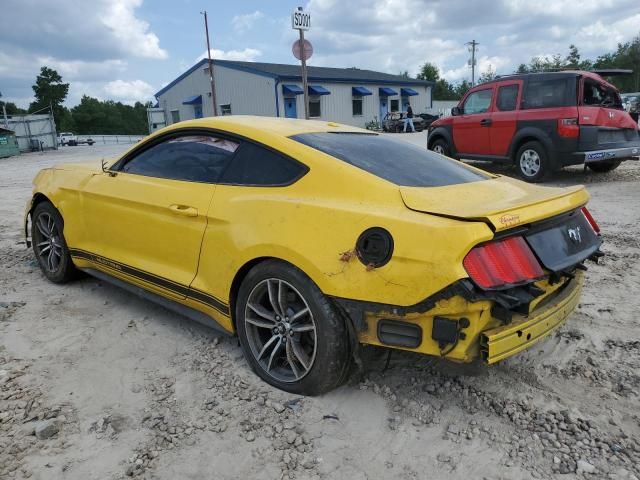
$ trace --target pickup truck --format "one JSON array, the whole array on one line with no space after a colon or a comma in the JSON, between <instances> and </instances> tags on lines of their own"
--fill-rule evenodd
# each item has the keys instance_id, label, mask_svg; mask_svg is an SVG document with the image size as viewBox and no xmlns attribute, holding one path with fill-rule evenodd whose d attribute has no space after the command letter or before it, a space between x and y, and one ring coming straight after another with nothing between
<instances>
[{"instance_id":1,"label":"pickup truck","mask_svg":"<svg viewBox=\"0 0 640 480\"><path fill-rule=\"evenodd\" d=\"M74 133L70 132L61 132L58 136L58 145L63 146L65 145L70 146L76 146L82 144L94 145L94 140L88 137L80 139Z\"/></svg>"}]
</instances>

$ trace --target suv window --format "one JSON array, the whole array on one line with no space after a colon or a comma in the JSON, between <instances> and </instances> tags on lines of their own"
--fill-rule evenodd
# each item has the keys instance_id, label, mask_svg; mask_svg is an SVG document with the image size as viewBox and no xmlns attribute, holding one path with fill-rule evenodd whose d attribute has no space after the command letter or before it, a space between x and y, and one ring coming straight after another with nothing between
<instances>
[{"instance_id":1,"label":"suv window","mask_svg":"<svg viewBox=\"0 0 640 480\"><path fill-rule=\"evenodd\" d=\"M228 140L207 135L184 135L163 141L147 149L136 155L124 164L120 171L134 174L169 179L213 183L217 182L237 148L239 144Z\"/></svg>"},{"instance_id":2,"label":"suv window","mask_svg":"<svg viewBox=\"0 0 640 480\"><path fill-rule=\"evenodd\" d=\"M614 108L622 108L622 102L618 93L602 84L586 77L584 80L583 93L583 97L582 101L583 105L602 106Z\"/></svg>"},{"instance_id":3,"label":"suv window","mask_svg":"<svg viewBox=\"0 0 640 480\"><path fill-rule=\"evenodd\" d=\"M492 95L492 89L484 89L471 93L466 99L463 106L463 110L464 114L470 114L483 113L488 111L491 103Z\"/></svg>"},{"instance_id":4,"label":"suv window","mask_svg":"<svg viewBox=\"0 0 640 480\"><path fill-rule=\"evenodd\" d=\"M308 167L268 149L252 143L243 143L234 157L230 165L224 173L220 183L239 185L266 186L279 186L288 185L299 179L308 171Z\"/></svg>"},{"instance_id":5,"label":"suv window","mask_svg":"<svg viewBox=\"0 0 640 480\"><path fill-rule=\"evenodd\" d=\"M392 139L385 135L354 133L334 133L325 132L295 135L290 138L395 184L402 186L428 187L443 186L484 180L491 177L465 166L460 162L448 159L416 145L400 140Z\"/></svg>"},{"instance_id":6,"label":"suv window","mask_svg":"<svg viewBox=\"0 0 640 480\"><path fill-rule=\"evenodd\" d=\"M524 94L525 108L533 109L534 108L544 108L565 106L569 105L568 100L569 95L568 88L569 83L566 78L559 78L557 79L530 79L526 86Z\"/></svg>"},{"instance_id":7,"label":"suv window","mask_svg":"<svg viewBox=\"0 0 640 480\"><path fill-rule=\"evenodd\" d=\"M513 84L499 87L497 97L496 105L499 111L511 111L516 110L517 106L517 100L519 85Z\"/></svg>"}]
</instances>

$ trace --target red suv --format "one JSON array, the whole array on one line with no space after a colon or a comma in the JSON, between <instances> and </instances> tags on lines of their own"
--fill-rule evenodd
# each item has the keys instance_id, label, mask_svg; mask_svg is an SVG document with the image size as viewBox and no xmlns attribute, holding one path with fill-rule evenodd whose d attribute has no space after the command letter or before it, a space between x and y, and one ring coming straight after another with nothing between
<instances>
[{"instance_id":1,"label":"red suv","mask_svg":"<svg viewBox=\"0 0 640 480\"><path fill-rule=\"evenodd\" d=\"M428 129L427 148L450 157L513 163L524 181L538 182L551 172L565 166L585 163L594 172L608 172L618 167L621 161L640 156L640 134L637 124L623 108L618 90L595 73L583 71L565 71L559 72L516 75L499 78L472 88L452 111L452 116L435 121Z\"/></svg>"}]
</instances>

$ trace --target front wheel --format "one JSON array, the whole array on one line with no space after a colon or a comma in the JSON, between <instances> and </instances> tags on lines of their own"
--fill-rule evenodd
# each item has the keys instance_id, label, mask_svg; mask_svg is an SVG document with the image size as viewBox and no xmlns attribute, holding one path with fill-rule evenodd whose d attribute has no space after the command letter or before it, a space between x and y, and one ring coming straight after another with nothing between
<instances>
[{"instance_id":1,"label":"front wheel","mask_svg":"<svg viewBox=\"0 0 640 480\"><path fill-rule=\"evenodd\" d=\"M41 270L47 279L55 283L65 283L73 279L78 273L72 261L63 233L63 221L61 215L50 202L42 202L35 207L32 213L32 237L33 249Z\"/></svg>"},{"instance_id":2,"label":"front wheel","mask_svg":"<svg viewBox=\"0 0 640 480\"><path fill-rule=\"evenodd\" d=\"M241 284L235 308L237 331L244 354L252 369L266 382L287 392L306 395L317 395L334 389L344 381L350 365L349 340L347 328L343 319L313 282L297 268L280 261L266 261L253 268Z\"/></svg>"},{"instance_id":3,"label":"front wheel","mask_svg":"<svg viewBox=\"0 0 640 480\"><path fill-rule=\"evenodd\" d=\"M551 169L546 150L540 142L534 141L530 141L521 146L516 154L515 163L516 168L521 178L527 182L534 183L541 181L550 173Z\"/></svg>"},{"instance_id":4,"label":"front wheel","mask_svg":"<svg viewBox=\"0 0 640 480\"><path fill-rule=\"evenodd\" d=\"M597 173L604 173L609 172L617 168L621 165L621 161L613 160L608 161L604 161L587 164L588 168Z\"/></svg>"},{"instance_id":5,"label":"front wheel","mask_svg":"<svg viewBox=\"0 0 640 480\"><path fill-rule=\"evenodd\" d=\"M432 143L431 150L438 154L446 156L450 156L450 148L448 144L445 140L441 139L437 139L433 144Z\"/></svg>"}]
</instances>

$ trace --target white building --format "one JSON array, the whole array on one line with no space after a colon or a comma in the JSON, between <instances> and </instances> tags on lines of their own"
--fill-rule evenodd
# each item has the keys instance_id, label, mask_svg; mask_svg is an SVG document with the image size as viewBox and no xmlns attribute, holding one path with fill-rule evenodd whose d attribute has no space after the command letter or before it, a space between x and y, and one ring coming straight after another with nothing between
<instances>
[{"instance_id":1,"label":"white building","mask_svg":"<svg viewBox=\"0 0 640 480\"><path fill-rule=\"evenodd\" d=\"M431 87L432 82L356 68L330 68L309 66L308 71L308 85L310 97L310 117L364 127L366 123L376 119L380 121L387 112L403 111L409 101L416 115L432 107ZM218 114L246 114L295 118L304 118L304 99L300 66L279 64L218 60L214 60L214 74ZM203 59L154 95L158 101L158 109L163 109L166 125L179 121L213 115L208 60ZM159 121L152 130L163 127Z\"/></svg>"}]
</instances>

